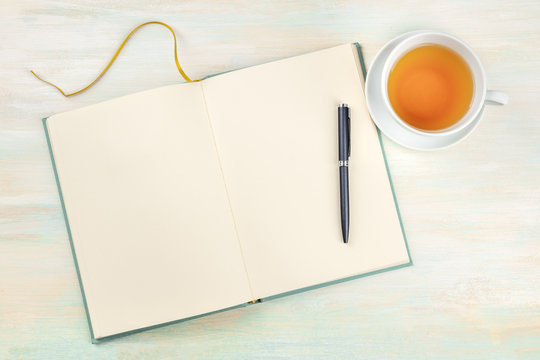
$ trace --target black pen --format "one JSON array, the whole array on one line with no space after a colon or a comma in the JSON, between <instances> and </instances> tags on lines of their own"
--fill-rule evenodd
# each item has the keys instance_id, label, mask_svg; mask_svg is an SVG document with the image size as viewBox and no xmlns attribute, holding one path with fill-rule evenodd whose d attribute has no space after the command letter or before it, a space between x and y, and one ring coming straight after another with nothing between
<instances>
[{"instance_id":1,"label":"black pen","mask_svg":"<svg viewBox=\"0 0 540 360\"><path fill-rule=\"evenodd\" d=\"M350 151L350 119L349 108L347 104L340 104L338 108L338 137L339 149L338 153L339 159L338 163L340 178L340 197L341 219L341 224L343 240L344 243L348 243L349 229L349 190L348 171Z\"/></svg>"}]
</instances>

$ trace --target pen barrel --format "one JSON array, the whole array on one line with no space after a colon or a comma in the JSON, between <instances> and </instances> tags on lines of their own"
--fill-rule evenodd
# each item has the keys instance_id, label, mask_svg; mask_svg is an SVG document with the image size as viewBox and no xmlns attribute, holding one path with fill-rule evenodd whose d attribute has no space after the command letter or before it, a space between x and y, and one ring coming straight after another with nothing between
<instances>
[{"instance_id":1,"label":"pen barrel","mask_svg":"<svg viewBox=\"0 0 540 360\"><path fill-rule=\"evenodd\" d=\"M349 108L346 106L338 106L338 148L339 146L338 152L339 160L342 161L347 160L349 155Z\"/></svg>"},{"instance_id":2,"label":"pen barrel","mask_svg":"<svg viewBox=\"0 0 540 360\"><path fill-rule=\"evenodd\" d=\"M349 191L348 170L348 166L339 166L340 180L340 194L341 226L343 239L346 244L348 242L349 226L350 221L349 216Z\"/></svg>"},{"instance_id":3,"label":"pen barrel","mask_svg":"<svg viewBox=\"0 0 540 360\"><path fill-rule=\"evenodd\" d=\"M348 168L348 160L350 153L350 123L349 108L345 103L338 106L338 157L340 185L340 191L341 223L342 235L344 243L348 243L349 227L349 191Z\"/></svg>"}]
</instances>

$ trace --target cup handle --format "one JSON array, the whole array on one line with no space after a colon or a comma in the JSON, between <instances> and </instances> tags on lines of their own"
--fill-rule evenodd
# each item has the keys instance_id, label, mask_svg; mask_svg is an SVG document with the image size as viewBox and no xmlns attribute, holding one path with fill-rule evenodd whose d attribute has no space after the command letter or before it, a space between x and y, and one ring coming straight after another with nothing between
<instances>
[{"instance_id":1,"label":"cup handle","mask_svg":"<svg viewBox=\"0 0 540 360\"><path fill-rule=\"evenodd\" d=\"M486 95L485 102L486 104L495 105L503 105L507 104L509 96L504 92L500 91L487 90Z\"/></svg>"}]
</instances>

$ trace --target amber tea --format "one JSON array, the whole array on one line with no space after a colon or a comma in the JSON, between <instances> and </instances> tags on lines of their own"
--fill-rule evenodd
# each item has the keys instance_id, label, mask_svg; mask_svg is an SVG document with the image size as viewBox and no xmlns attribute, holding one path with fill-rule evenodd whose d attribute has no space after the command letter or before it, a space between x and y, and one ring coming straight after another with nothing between
<instances>
[{"instance_id":1,"label":"amber tea","mask_svg":"<svg viewBox=\"0 0 540 360\"><path fill-rule=\"evenodd\" d=\"M449 127L458 122L466 113L469 108L473 95L474 85L473 78L470 68L462 57L454 51L446 47L438 45L423 45L412 50L401 57L395 64L389 75L388 82L388 97L395 112L402 120L412 126L421 130L441 130Z\"/></svg>"}]
</instances>

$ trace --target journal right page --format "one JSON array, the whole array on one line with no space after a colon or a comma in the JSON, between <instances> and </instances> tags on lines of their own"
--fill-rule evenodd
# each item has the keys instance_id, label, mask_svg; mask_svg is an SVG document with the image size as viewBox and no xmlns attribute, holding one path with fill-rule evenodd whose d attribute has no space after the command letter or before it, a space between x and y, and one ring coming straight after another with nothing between
<instances>
[{"instance_id":1,"label":"journal right page","mask_svg":"<svg viewBox=\"0 0 540 360\"><path fill-rule=\"evenodd\" d=\"M370 119L364 99L362 75L355 46L348 44L333 48L228 73L204 80L203 88L240 242L252 291L257 299L410 262L376 129ZM340 221L337 127L337 108L340 103L347 103L351 111L351 151L349 172L351 221L349 243L344 245L341 234Z\"/></svg>"}]
</instances>

